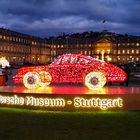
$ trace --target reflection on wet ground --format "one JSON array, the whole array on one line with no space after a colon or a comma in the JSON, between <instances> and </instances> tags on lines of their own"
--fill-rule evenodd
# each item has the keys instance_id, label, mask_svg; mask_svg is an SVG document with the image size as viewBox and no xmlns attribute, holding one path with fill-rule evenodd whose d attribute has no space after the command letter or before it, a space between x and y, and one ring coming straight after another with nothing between
<instances>
[{"instance_id":1,"label":"reflection on wet ground","mask_svg":"<svg viewBox=\"0 0 140 140\"><path fill-rule=\"evenodd\" d=\"M4 92L10 92L18 94L19 93L28 93L45 94L140 94L140 86L124 87L126 86L105 86L104 88L97 90L93 91L95 90L90 90L86 87L82 85L78 86L72 85L50 85L52 86L45 87L41 87L36 89L30 90L26 88L23 86L10 86L0 87L0 91L1 93Z\"/></svg>"}]
</instances>

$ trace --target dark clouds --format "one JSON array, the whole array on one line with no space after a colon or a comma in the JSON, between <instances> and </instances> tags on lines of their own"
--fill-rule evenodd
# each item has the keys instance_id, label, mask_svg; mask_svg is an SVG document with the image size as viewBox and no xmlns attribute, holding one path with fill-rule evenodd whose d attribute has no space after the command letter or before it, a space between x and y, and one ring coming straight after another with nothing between
<instances>
[{"instance_id":1,"label":"dark clouds","mask_svg":"<svg viewBox=\"0 0 140 140\"><path fill-rule=\"evenodd\" d=\"M62 32L68 33L88 31L102 31L103 29L107 29L110 31L121 33L125 33L137 35L140 35L140 18L139 14L140 6L140 0L0 0L0 26L2 26L14 30L34 35L46 37L52 35L58 35L64 33ZM102 20L108 21L103 24Z\"/></svg>"}]
</instances>

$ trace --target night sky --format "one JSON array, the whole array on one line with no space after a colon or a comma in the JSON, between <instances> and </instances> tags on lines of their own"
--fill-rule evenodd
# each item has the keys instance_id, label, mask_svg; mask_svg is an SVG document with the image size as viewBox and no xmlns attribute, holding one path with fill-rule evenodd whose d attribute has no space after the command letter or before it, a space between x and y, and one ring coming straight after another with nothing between
<instances>
[{"instance_id":1,"label":"night sky","mask_svg":"<svg viewBox=\"0 0 140 140\"><path fill-rule=\"evenodd\" d=\"M16 31L37 36L48 37L54 35L60 35L64 33L72 33L90 31L101 31L105 29L112 32L135 35L140 35L140 0L0 0L0 27L8 28Z\"/></svg>"}]
</instances>

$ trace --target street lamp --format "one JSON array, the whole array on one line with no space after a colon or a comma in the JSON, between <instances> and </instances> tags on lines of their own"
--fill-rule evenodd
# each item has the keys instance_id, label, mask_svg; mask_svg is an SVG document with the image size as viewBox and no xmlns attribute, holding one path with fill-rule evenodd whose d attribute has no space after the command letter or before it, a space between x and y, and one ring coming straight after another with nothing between
<instances>
[{"instance_id":1,"label":"street lamp","mask_svg":"<svg viewBox=\"0 0 140 140\"><path fill-rule=\"evenodd\" d=\"M102 57L101 55L102 62L103 60L104 62L104 57L105 51L103 49L101 52Z\"/></svg>"}]
</instances>

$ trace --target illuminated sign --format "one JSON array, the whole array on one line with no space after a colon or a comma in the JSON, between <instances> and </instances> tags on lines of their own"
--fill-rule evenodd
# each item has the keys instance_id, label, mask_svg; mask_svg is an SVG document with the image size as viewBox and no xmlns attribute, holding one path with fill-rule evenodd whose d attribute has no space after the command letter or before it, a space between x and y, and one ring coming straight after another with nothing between
<instances>
[{"instance_id":1,"label":"illuminated sign","mask_svg":"<svg viewBox=\"0 0 140 140\"><path fill-rule=\"evenodd\" d=\"M25 106L36 107L43 108L47 108L45 109L52 108L72 108L76 110L81 109L79 108L86 109L94 109L96 108L102 110L106 110L110 108L122 108L123 106L123 99L119 97L117 98L111 99L113 98L101 98L97 97L91 98L86 98L78 96L69 99L68 97L67 99L63 97L59 98L55 96L51 97L44 97L27 96L23 96L21 97L17 95L7 96L0 95L0 104L4 105L8 105Z\"/></svg>"},{"instance_id":2,"label":"illuminated sign","mask_svg":"<svg viewBox=\"0 0 140 140\"><path fill-rule=\"evenodd\" d=\"M121 98L113 99L106 99L94 98L88 99L77 97L74 99L74 106L77 107L90 107L88 108L93 107L93 108L97 107L103 110L105 110L109 108L113 108L118 107L120 108L123 107L123 100Z\"/></svg>"}]
</instances>

